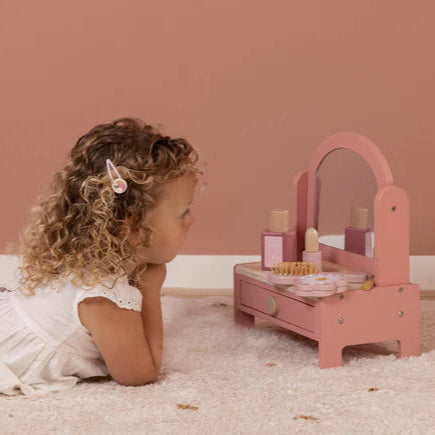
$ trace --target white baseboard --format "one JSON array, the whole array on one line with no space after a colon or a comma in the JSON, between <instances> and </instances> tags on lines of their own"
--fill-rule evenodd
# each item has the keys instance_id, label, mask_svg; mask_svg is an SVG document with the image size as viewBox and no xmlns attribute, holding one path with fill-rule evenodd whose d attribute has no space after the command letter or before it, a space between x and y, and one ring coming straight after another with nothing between
<instances>
[{"instance_id":1,"label":"white baseboard","mask_svg":"<svg viewBox=\"0 0 435 435\"><path fill-rule=\"evenodd\" d=\"M192 294L209 293L227 294L233 287L233 268L235 264L261 261L261 256L203 255L179 255L171 262L167 264L167 276L163 288L165 294L185 291ZM435 294L435 256L410 256L410 282L419 284L423 295ZM10 284L14 289L14 272L18 266L18 257L6 255L0 255L0 286L6 286Z\"/></svg>"},{"instance_id":2,"label":"white baseboard","mask_svg":"<svg viewBox=\"0 0 435 435\"><path fill-rule=\"evenodd\" d=\"M419 284L421 291L435 291L435 256L410 256L410 279L412 283Z\"/></svg>"},{"instance_id":3,"label":"white baseboard","mask_svg":"<svg viewBox=\"0 0 435 435\"><path fill-rule=\"evenodd\" d=\"M183 289L221 290L233 288L233 266L239 263L256 262L261 260L261 256L242 256L220 255L179 255L171 262L167 264L167 277L164 284L164 288L176 290L174 288ZM419 284L422 292L435 290L435 256L410 256L410 282Z\"/></svg>"},{"instance_id":4,"label":"white baseboard","mask_svg":"<svg viewBox=\"0 0 435 435\"><path fill-rule=\"evenodd\" d=\"M233 288L233 266L239 263L256 262L261 260L261 256L242 256L220 255L179 255L171 262L167 264L167 276L163 287L173 287L193 289L220 289Z\"/></svg>"}]
</instances>

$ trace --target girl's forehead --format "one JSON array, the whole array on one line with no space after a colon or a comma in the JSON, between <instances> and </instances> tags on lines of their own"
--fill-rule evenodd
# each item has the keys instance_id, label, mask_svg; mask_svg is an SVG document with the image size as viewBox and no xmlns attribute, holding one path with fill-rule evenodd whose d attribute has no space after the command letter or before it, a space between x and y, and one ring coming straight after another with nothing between
<instances>
[{"instance_id":1,"label":"girl's forehead","mask_svg":"<svg viewBox=\"0 0 435 435\"><path fill-rule=\"evenodd\" d=\"M198 182L197 174L187 173L168 183L165 187L165 196L168 201L180 203L190 202L193 198L192 197Z\"/></svg>"},{"instance_id":2,"label":"girl's forehead","mask_svg":"<svg viewBox=\"0 0 435 435\"><path fill-rule=\"evenodd\" d=\"M174 182L176 186L179 191L184 191L191 192L195 187L198 181L196 174L192 173L187 173L177 178Z\"/></svg>"}]
</instances>

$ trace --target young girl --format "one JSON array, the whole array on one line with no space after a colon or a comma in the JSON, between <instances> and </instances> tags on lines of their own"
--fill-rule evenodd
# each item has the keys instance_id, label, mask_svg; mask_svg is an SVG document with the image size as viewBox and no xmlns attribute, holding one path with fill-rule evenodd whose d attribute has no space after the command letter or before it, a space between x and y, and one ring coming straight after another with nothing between
<instances>
[{"instance_id":1,"label":"young girl","mask_svg":"<svg viewBox=\"0 0 435 435\"><path fill-rule=\"evenodd\" d=\"M198 174L203 174L195 165L199 156L186 140L161 135L152 127L136 119L124 118L107 124L98 125L78 140L64 169L55 174L52 186L32 209L30 222L19 237L18 246L8 248L8 252L17 254L21 262L18 288L0 290L0 393L11 395L23 393L29 395L61 390L72 386L83 378L109 375L122 385L142 385L156 380L161 366L163 335L160 291L166 275L166 266L176 255L194 219L189 208L193 200Z\"/></svg>"}]
</instances>

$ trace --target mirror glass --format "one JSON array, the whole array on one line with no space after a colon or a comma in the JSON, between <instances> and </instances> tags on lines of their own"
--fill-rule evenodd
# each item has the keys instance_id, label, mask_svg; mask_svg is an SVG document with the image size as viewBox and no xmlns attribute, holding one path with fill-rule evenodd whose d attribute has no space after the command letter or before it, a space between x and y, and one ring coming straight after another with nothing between
<instances>
[{"instance_id":1,"label":"mirror glass","mask_svg":"<svg viewBox=\"0 0 435 435\"><path fill-rule=\"evenodd\" d=\"M374 245L374 226L373 216L374 200L377 190L377 183L371 169L365 160L354 151L346 149L336 149L328 154L322 161L317 170L316 188L319 192L319 207L318 222L319 242L331 246L366 256L373 257Z\"/></svg>"}]
</instances>

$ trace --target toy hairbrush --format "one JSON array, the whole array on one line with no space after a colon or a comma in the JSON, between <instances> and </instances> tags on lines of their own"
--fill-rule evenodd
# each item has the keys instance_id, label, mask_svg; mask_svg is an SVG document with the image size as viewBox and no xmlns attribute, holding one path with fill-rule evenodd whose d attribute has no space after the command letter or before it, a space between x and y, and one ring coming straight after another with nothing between
<instances>
[{"instance_id":1,"label":"toy hairbrush","mask_svg":"<svg viewBox=\"0 0 435 435\"><path fill-rule=\"evenodd\" d=\"M270 271L267 272L267 277L268 281L275 284L284 285L293 285L298 277L313 274L319 273L320 267L309 262L281 262L272 266Z\"/></svg>"}]
</instances>

